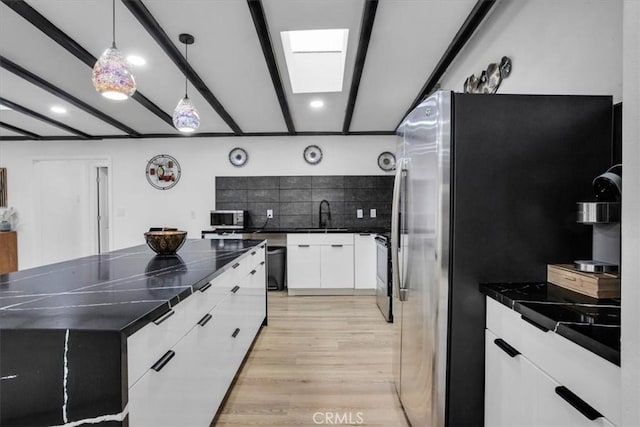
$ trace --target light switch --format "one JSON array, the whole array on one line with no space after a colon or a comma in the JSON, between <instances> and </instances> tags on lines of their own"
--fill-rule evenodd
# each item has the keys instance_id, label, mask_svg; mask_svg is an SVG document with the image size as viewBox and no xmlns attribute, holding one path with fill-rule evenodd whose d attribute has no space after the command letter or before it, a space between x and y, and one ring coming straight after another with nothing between
<instances>
[{"instance_id":1,"label":"light switch","mask_svg":"<svg viewBox=\"0 0 640 427\"><path fill-rule=\"evenodd\" d=\"M376 209L370 209L370 218L376 218L377 214Z\"/></svg>"},{"instance_id":2,"label":"light switch","mask_svg":"<svg viewBox=\"0 0 640 427\"><path fill-rule=\"evenodd\" d=\"M357 209L357 218L363 218L363 209Z\"/></svg>"}]
</instances>

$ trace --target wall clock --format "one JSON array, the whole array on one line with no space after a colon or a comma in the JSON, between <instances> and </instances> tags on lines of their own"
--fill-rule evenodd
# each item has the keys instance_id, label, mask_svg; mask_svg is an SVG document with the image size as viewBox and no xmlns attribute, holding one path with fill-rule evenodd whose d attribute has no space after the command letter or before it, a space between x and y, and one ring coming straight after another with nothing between
<instances>
[{"instance_id":1,"label":"wall clock","mask_svg":"<svg viewBox=\"0 0 640 427\"><path fill-rule=\"evenodd\" d=\"M395 169L395 156L390 152L384 152L379 155L379 156L377 160L378 166L384 171L390 171L394 169Z\"/></svg>"},{"instance_id":2,"label":"wall clock","mask_svg":"<svg viewBox=\"0 0 640 427\"><path fill-rule=\"evenodd\" d=\"M146 177L149 183L155 188L162 190L166 190L175 186L179 180L181 175L181 169L179 164L175 158L169 155L162 154L154 156L147 164L146 171Z\"/></svg>"},{"instance_id":3,"label":"wall clock","mask_svg":"<svg viewBox=\"0 0 640 427\"><path fill-rule=\"evenodd\" d=\"M311 146L306 147L304 151L303 156L306 162L310 164L319 164L322 159L322 151L318 146L314 145L309 145Z\"/></svg>"},{"instance_id":4,"label":"wall clock","mask_svg":"<svg viewBox=\"0 0 640 427\"><path fill-rule=\"evenodd\" d=\"M235 148L230 151L229 156L229 160L231 164L237 167L244 166L248 160L248 154L245 149L239 148Z\"/></svg>"}]
</instances>

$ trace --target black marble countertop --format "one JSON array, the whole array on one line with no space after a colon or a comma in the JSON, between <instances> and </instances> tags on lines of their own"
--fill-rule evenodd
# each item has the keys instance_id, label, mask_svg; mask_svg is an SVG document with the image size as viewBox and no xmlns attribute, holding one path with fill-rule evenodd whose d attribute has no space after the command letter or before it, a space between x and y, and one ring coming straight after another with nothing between
<instances>
[{"instance_id":1,"label":"black marble countertop","mask_svg":"<svg viewBox=\"0 0 640 427\"><path fill-rule=\"evenodd\" d=\"M503 283L481 284L480 288L481 292L521 314L526 318L547 329L551 330L613 363L620 366L620 340L621 332L620 299L596 299L547 283L541 283Z\"/></svg>"},{"instance_id":2,"label":"black marble countertop","mask_svg":"<svg viewBox=\"0 0 640 427\"><path fill-rule=\"evenodd\" d=\"M249 228L241 230L202 230L202 233L235 234L264 233L262 234L281 234L304 233L318 233L322 234L326 233L371 234L382 234L391 232L386 228L362 228L346 227L344 228Z\"/></svg>"},{"instance_id":3,"label":"black marble countertop","mask_svg":"<svg viewBox=\"0 0 640 427\"><path fill-rule=\"evenodd\" d=\"M264 240L220 240L188 239L175 256L157 256L146 244L102 254L0 275L0 330L19 329L58 329L120 331L129 336L232 266L232 261L246 254Z\"/></svg>"}]
</instances>

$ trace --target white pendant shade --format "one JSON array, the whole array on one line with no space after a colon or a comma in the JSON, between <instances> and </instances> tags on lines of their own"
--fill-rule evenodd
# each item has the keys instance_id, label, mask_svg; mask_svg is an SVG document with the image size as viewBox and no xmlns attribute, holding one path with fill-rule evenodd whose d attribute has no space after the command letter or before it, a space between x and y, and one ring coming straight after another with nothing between
<instances>
[{"instance_id":1,"label":"white pendant shade","mask_svg":"<svg viewBox=\"0 0 640 427\"><path fill-rule=\"evenodd\" d=\"M136 90L136 84L133 76L128 69L126 60L116 47L112 46L104 51L93 67L92 78L93 84L97 91L107 98L114 100L124 100L133 95Z\"/></svg>"},{"instance_id":2,"label":"white pendant shade","mask_svg":"<svg viewBox=\"0 0 640 427\"><path fill-rule=\"evenodd\" d=\"M185 133L191 133L198 129L200 122L199 113L191 102L189 98L185 96L184 98L180 100L173 113L173 123L176 129Z\"/></svg>"}]
</instances>

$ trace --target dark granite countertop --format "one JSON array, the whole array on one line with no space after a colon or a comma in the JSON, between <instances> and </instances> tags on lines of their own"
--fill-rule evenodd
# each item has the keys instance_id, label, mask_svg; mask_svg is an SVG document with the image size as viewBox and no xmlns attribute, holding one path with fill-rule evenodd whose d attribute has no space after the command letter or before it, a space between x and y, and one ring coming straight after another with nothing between
<instances>
[{"instance_id":1,"label":"dark granite countertop","mask_svg":"<svg viewBox=\"0 0 640 427\"><path fill-rule=\"evenodd\" d=\"M389 233L390 230L386 228L362 228L346 227L344 228L266 228L249 228L241 230L203 230L202 233L244 234L254 233L273 234L309 233L342 233L365 234L380 234Z\"/></svg>"},{"instance_id":2,"label":"dark granite countertop","mask_svg":"<svg viewBox=\"0 0 640 427\"><path fill-rule=\"evenodd\" d=\"M0 330L17 329L58 329L120 331L130 335L232 266L231 262L263 242L262 240L216 240L188 239L175 256L157 256L146 244L102 254L0 275Z\"/></svg>"},{"instance_id":3,"label":"dark granite countertop","mask_svg":"<svg viewBox=\"0 0 640 427\"><path fill-rule=\"evenodd\" d=\"M548 283L540 282L538 283L503 283L481 284L480 288L481 292L519 313L526 318L547 329L551 330L613 363L620 366L620 340L621 332L620 299L595 299Z\"/></svg>"}]
</instances>

